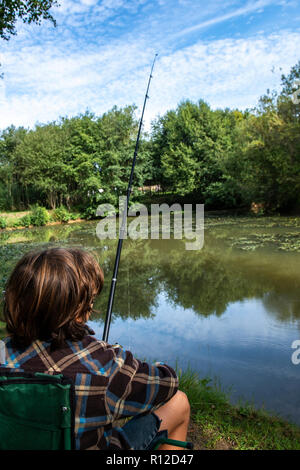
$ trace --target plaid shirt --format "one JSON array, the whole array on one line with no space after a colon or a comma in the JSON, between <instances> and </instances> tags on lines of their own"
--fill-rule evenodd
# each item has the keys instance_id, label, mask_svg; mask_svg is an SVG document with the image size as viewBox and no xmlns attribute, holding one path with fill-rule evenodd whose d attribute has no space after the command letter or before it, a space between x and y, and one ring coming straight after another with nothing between
<instances>
[{"instance_id":1,"label":"plaid shirt","mask_svg":"<svg viewBox=\"0 0 300 470\"><path fill-rule=\"evenodd\" d=\"M28 372L44 372L52 375L61 373L72 380L75 386L75 437L77 449L127 449L131 448L122 429L116 426L116 421L122 418L130 417L156 409L167 401L176 393L178 386L177 376L172 368L161 363L150 364L142 362L133 357L131 352L123 350L120 345L109 345L90 336L85 336L82 341L76 342L67 341L65 348L50 351L50 342L36 341L26 349L16 350L13 346L10 338L4 338L6 361L2 366L16 370Z\"/></svg>"}]
</instances>

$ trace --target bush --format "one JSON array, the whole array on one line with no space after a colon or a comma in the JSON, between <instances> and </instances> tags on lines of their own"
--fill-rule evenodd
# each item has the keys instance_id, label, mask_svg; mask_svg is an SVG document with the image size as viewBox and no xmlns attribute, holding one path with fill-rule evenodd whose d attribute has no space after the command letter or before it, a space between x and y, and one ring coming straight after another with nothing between
<instances>
[{"instance_id":1,"label":"bush","mask_svg":"<svg viewBox=\"0 0 300 470\"><path fill-rule=\"evenodd\" d=\"M18 227L22 225L21 223L21 219L19 218L10 218L8 222L8 227L10 227L14 228Z\"/></svg>"},{"instance_id":2,"label":"bush","mask_svg":"<svg viewBox=\"0 0 300 470\"><path fill-rule=\"evenodd\" d=\"M1 229L5 229L7 226L7 221L4 217L0 216L0 227Z\"/></svg>"},{"instance_id":3,"label":"bush","mask_svg":"<svg viewBox=\"0 0 300 470\"><path fill-rule=\"evenodd\" d=\"M208 184L204 192L205 203L209 208L216 209L220 208L226 209L230 209L237 206L239 197L237 186L233 180L229 179L223 181L216 181Z\"/></svg>"},{"instance_id":4,"label":"bush","mask_svg":"<svg viewBox=\"0 0 300 470\"><path fill-rule=\"evenodd\" d=\"M33 208L30 216L31 224L35 226L42 226L46 224L49 221L50 217L48 211L43 207L37 206Z\"/></svg>"},{"instance_id":5,"label":"bush","mask_svg":"<svg viewBox=\"0 0 300 470\"><path fill-rule=\"evenodd\" d=\"M82 217L88 220L97 218L96 217L96 209L92 206L88 206L87 208L83 209L82 213Z\"/></svg>"},{"instance_id":6,"label":"bush","mask_svg":"<svg viewBox=\"0 0 300 470\"><path fill-rule=\"evenodd\" d=\"M65 223L72 219L72 215L64 206L60 206L53 211L52 215L52 219L55 221L65 222Z\"/></svg>"},{"instance_id":7,"label":"bush","mask_svg":"<svg viewBox=\"0 0 300 470\"><path fill-rule=\"evenodd\" d=\"M23 216L20 220L20 225L25 227L29 227L30 226L32 222L31 221L31 215L29 214L27 214Z\"/></svg>"},{"instance_id":8,"label":"bush","mask_svg":"<svg viewBox=\"0 0 300 470\"><path fill-rule=\"evenodd\" d=\"M81 218L81 214L79 212L75 213L73 212L69 214L71 215L70 216L71 220L76 220Z\"/></svg>"}]
</instances>

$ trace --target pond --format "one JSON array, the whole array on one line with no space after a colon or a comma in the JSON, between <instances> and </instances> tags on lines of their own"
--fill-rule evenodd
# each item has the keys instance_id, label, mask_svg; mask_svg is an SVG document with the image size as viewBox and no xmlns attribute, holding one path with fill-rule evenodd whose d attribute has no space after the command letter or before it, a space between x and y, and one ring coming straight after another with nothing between
<instances>
[{"instance_id":1,"label":"pond","mask_svg":"<svg viewBox=\"0 0 300 470\"><path fill-rule=\"evenodd\" d=\"M208 376L216 379L226 390L230 389L231 398L234 403L241 398L300 424L300 365L292 363L292 343L300 337L300 218L274 217L270 218L205 216L205 244L200 251L186 251L184 240L124 240L109 339L111 343L119 343L141 359L162 361L184 369L190 367L202 377ZM29 250L49 246L79 246L96 253L105 274L105 288L94 307L102 313L94 314L90 323L101 340L116 248L116 240L99 240L96 234L97 221L6 232L0 233L0 264L2 289L9 272L21 255Z\"/></svg>"}]
</instances>

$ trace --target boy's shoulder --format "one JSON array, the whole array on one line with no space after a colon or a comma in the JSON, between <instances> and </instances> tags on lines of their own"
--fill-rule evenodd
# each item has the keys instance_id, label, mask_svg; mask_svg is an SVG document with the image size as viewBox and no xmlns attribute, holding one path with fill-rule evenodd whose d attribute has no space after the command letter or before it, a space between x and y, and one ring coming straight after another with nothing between
<instances>
[{"instance_id":1,"label":"boy's shoulder","mask_svg":"<svg viewBox=\"0 0 300 470\"><path fill-rule=\"evenodd\" d=\"M69 355L69 365L79 363L88 369L90 373L94 374L96 372L98 376L99 370L103 372L105 368L107 373L109 368L118 366L120 367L124 362L128 356L128 351L126 351L118 344L114 344L112 345L100 340L93 336L85 336L81 341L75 342L67 342L68 344L69 354L64 351L60 351L60 355L66 359Z\"/></svg>"},{"instance_id":2,"label":"boy's shoulder","mask_svg":"<svg viewBox=\"0 0 300 470\"><path fill-rule=\"evenodd\" d=\"M84 349L84 348L96 350L108 351L112 350L113 351L118 351L122 350L123 352L123 348L119 343L113 344L107 343L102 340L99 339L94 336L88 335L87 335L78 343L80 346L80 348Z\"/></svg>"},{"instance_id":3,"label":"boy's shoulder","mask_svg":"<svg viewBox=\"0 0 300 470\"><path fill-rule=\"evenodd\" d=\"M100 340L93 336L87 335L81 340L76 342L67 340L64 347L52 350L50 342L37 340L27 348L21 350L16 349L9 338L5 338L2 344L0 365L11 368L19 368L36 372L57 373L61 373L72 376L85 376L108 377L111 373L124 364L127 353L119 344L111 345Z\"/></svg>"}]
</instances>

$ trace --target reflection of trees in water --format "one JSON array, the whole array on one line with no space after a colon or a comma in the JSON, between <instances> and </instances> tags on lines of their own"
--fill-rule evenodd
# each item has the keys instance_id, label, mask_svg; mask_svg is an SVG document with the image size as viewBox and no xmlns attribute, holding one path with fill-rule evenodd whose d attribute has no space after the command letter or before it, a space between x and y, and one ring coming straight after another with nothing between
<instances>
[{"instance_id":1,"label":"reflection of trees in water","mask_svg":"<svg viewBox=\"0 0 300 470\"><path fill-rule=\"evenodd\" d=\"M114 301L113 312L113 317L117 317L125 318L129 317L134 319L141 318L147 318L152 316L151 309L158 306L156 300L159 290L159 265L157 264L158 254L149 244L142 241L137 241L127 240L123 246ZM97 250L99 256L99 260L105 275L105 283L103 291L95 303L95 309L100 310L102 319L104 318L106 311L115 258L115 250L116 244L111 242L106 242L107 250ZM94 313L93 319L97 317Z\"/></svg>"},{"instance_id":2,"label":"reflection of trees in water","mask_svg":"<svg viewBox=\"0 0 300 470\"><path fill-rule=\"evenodd\" d=\"M19 243L46 243L54 241L60 241L68 239L70 237L71 233L78 230L80 226L79 224L63 224L59 225L49 226L42 227L30 228L19 230L9 231L0 233L0 245L8 244L13 245Z\"/></svg>"},{"instance_id":3,"label":"reflection of trees in water","mask_svg":"<svg viewBox=\"0 0 300 470\"><path fill-rule=\"evenodd\" d=\"M276 318L276 320L283 322L297 321L300 328L300 289L299 286L297 291L289 292L277 292L273 291L268 293L263 299L263 303L267 311Z\"/></svg>"},{"instance_id":4,"label":"reflection of trees in water","mask_svg":"<svg viewBox=\"0 0 300 470\"><path fill-rule=\"evenodd\" d=\"M262 259L260 263L257 255L256 262L249 265L245 264L245 268L250 282L253 282L253 279L264 288L265 293L262 297L262 301L265 308L268 313L276 318L276 320L284 322L295 321L300 323L300 273L299 266L291 256L286 256L282 253L281 264L278 257L275 261L271 255L269 260L263 263Z\"/></svg>"},{"instance_id":5,"label":"reflection of trees in water","mask_svg":"<svg viewBox=\"0 0 300 470\"><path fill-rule=\"evenodd\" d=\"M170 300L184 308L191 308L198 314L207 316L213 314L220 315L224 313L229 303L251 298L261 298L267 311L283 321L300 319L300 272L284 270L275 263L272 257L264 257L259 253L256 257L252 254L240 255L234 254L230 251L218 250L206 247L199 252L185 252L181 250L174 251L165 264L161 272L162 282Z\"/></svg>"},{"instance_id":6,"label":"reflection of trees in water","mask_svg":"<svg viewBox=\"0 0 300 470\"><path fill-rule=\"evenodd\" d=\"M115 315L134 318L150 316L152 307L156 307L155 300L159 292L164 291L173 303L187 309L193 309L197 314L208 316L212 314L222 315L230 303L251 298L262 298L266 309L272 314L278 313L278 318L283 320L298 319L300 315L298 297L300 276L295 277L292 273L278 268L278 260L273 260L272 256L268 258L262 258L261 254L255 256L251 254L235 255L229 250L213 249L213 245L208 244L205 248L198 252L185 250L183 242L178 240L165 242L150 240L135 242L127 240L123 248L114 307ZM106 291L100 300L101 310L105 313L114 258L114 251L109 250L109 263L106 276Z\"/></svg>"},{"instance_id":7,"label":"reflection of trees in water","mask_svg":"<svg viewBox=\"0 0 300 470\"><path fill-rule=\"evenodd\" d=\"M124 240L113 309L113 317L130 318L134 319L151 317L153 310L157 305L157 297L160 292L164 291L171 302L186 309L193 309L197 314L208 316L212 314L222 315L230 303L256 297L262 299L267 311L281 321L300 320L300 273L294 261L293 269L289 270L290 258L283 253L277 259L272 253L265 255L258 253L237 253L225 247L221 240L210 235L206 237L204 248L200 251L186 251L183 240ZM17 261L25 252L49 246L78 246L95 252L105 273L105 283L104 290L95 303L95 309L100 310L101 315L94 314L94 318L104 318L106 311L112 273L114 264L117 240L98 240L95 231L96 223L79 226L63 226L47 227L28 233L29 241L14 242L13 237L4 244L0 245L0 271L2 288L7 276ZM23 231L18 236L25 236Z\"/></svg>"},{"instance_id":8,"label":"reflection of trees in water","mask_svg":"<svg viewBox=\"0 0 300 470\"><path fill-rule=\"evenodd\" d=\"M193 254L187 253L183 256L179 256L175 252L171 262L171 267L166 265L163 270L162 276L165 289L169 297L175 304L180 305L186 309L191 308L198 314L206 316L213 314L219 315L223 314L229 303L263 294L264 290L259 283L249 283L249 279L244 274L239 266L234 266L227 260L209 252L201 251L203 252Z\"/></svg>"},{"instance_id":9,"label":"reflection of trees in water","mask_svg":"<svg viewBox=\"0 0 300 470\"><path fill-rule=\"evenodd\" d=\"M185 309L190 308L200 315L208 316L212 314L221 315L224 313L229 303L242 300L248 298L262 296L266 290L266 286L257 281L255 278L249 279L249 271L245 269L241 260L234 259L230 250L218 249L214 245L210 246L207 242L205 248L198 252L187 252L183 250L174 252L168 265L164 266L162 277L166 291L171 301L184 307Z\"/></svg>"},{"instance_id":10,"label":"reflection of trees in water","mask_svg":"<svg viewBox=\"0 0 300 470\"><path fill-rule=\"evenodd\" d=\"M164 291L171 302L186 309L193 309L197 314L208 316L212 314L222 315L230 303L251 298L262 298L267 310L273 313L278 309L283 319L289 319L287 311L292 318L299 318L299 304L290 300L297 297L298 293L297 282L286 272L280 272L277 265L272 262L272 257L263 261L260 256L254 257L252 253L244 255L235 255L229 250L213 249L213 245L208 245L199 252L185 250L183 242L179 240L166 242L151 240L136 241L126 240L123 247L114 306L114 316L137 318L150 316L153 307L157 307L156 300L159 292ZM113 266L116 244L109 243L104 263L106 278L105 290L98 300L96 305L105 315ZM292 303L293 308L287 309L287 302Z\"/></svg>"}]
</instances>

